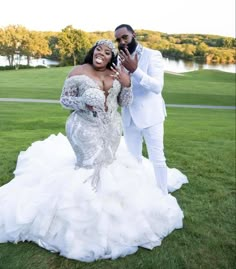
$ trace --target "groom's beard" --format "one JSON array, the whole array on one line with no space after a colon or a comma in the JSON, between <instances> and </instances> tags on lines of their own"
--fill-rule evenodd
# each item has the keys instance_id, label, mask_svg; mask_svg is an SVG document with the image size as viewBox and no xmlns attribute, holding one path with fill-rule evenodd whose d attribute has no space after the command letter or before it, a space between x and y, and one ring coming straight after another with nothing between
<instances>
[{"instance_id":1,"label":"groom's beard","mask_svg":"<svg viewBox=\"0 0 236 269\"><path fill-rule=\"evenodd\" d=\"M126 45L122 44L120 44L118 48L119 50L123 50L125 52L124 48L125 49L126 47L131 55L135 50L137 46L137 43L134 37L133 37L130 43Z\"/></svg>"}]
</instances>

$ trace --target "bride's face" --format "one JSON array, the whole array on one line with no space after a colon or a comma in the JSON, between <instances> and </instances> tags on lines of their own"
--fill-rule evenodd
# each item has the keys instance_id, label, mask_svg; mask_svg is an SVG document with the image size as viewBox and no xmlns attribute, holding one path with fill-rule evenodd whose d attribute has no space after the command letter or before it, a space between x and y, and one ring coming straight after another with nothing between
<instances>
[{"instance_id":1,"label":"bride's face","mask_svg":"<svg viewBox=\"0 0 236 269\"><path fill-rule=\"evenodd\" d=\"M112 50L107 46L103 44L104 45L99 45L95 48L93 56L93 64L98 67L106 67L109 62L111 61L112 57Z\"/></svg>"}]
</instances>

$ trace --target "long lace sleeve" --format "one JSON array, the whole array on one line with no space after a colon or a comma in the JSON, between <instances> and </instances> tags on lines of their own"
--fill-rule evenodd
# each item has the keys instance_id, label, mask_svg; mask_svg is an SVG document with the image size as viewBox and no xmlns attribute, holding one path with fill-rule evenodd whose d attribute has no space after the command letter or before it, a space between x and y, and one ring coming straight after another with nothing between
<instances>
[{"instance_id":1,"label":"long lace sleeve","mask_svg":"<svg viewBox=\"0 0 236 269\"><path fill-rule=\"evenodd\" d=\"M121 90L120 94L118 96L118 104L121 106L127 106L131 104L133 100L133 98L132 85L129 87L123 87Z\"/></svg>"},{"instance_id":2,"label":"long lace sleeve","mask_svg":"<svg viewBox=\"0 0 236 269\"><path fill-rule=\"evenodd\" d=\"M85 104L82 97L80 96L79 87L79 82L78 78L74 77L70 77L65 80L60 99L60 104L61 102L62 106L68 109L78 110L80 109L84 110L86 109Z\"/></svg>"}]
</instances>

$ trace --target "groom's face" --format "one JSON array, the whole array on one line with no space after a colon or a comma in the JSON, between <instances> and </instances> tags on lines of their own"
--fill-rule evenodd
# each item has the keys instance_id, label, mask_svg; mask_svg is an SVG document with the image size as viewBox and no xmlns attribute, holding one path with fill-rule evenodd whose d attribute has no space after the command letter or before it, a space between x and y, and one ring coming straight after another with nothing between
<instances>
[{"instance_id":1,"label":"groom's face","mask_svg":"<svg viewBox=\"0 0 236 269\"><path fill-rule=\"evenodd\" d=\"M137 43L135 39L135 34L128 31L126 27L122 27L124 28L120 28L115 31L115 35L116 41L118 44L118 49L124 51L124 50L126 47L131 55L135 50L137 46Z\"/></svg>"}]
</instances>

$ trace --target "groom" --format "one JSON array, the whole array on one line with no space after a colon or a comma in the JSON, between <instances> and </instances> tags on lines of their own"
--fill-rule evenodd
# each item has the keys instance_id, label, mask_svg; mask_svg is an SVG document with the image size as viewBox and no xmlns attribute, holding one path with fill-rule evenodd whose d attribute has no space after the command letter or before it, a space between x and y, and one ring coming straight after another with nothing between
<instances>
[{"instance_id":1,"label":"groom","mask_svg":"<svg viewBox=\"0 0 236 269\"><path fill-rule=\"evenodd\" d=\"M123 108L122 112L122 116L124 131L124 135L127 146L130 152L141 162L142 157L142 144L144 138L147 148L149 158L153 165L157 184L164 194L168 194L167 183L167 169L166 160L164 152L164 122L166 115L165 103L162 97L162 91L164 83L164 74L162 56L160 52L156 50L152 50L144 47L136 41L136 35L132 27L126 24L121 24L115 28L115 37L118 44L119 54L119 61L131 74L134 99L132 104L128 107Z\"/></svg>"}]
</instances>

